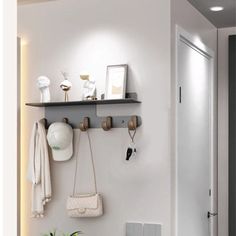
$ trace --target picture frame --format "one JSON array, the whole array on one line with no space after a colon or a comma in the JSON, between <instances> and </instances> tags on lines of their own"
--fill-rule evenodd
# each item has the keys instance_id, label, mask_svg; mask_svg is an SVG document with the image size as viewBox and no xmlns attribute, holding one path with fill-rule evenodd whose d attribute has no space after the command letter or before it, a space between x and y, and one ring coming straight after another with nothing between
<instances>
[{"instance_id":1,"label":"picture frame","mask_svg":"<svg viewBox=\"0 0 236 236\"><path fill-rule=\"evenodd\" d=\"M105 99L125 99L126 95L126 87L128 75L128 66L127 64L123 64L121 65L111 65L107 66L106 81Z\"/></svg>"}]
</instances>

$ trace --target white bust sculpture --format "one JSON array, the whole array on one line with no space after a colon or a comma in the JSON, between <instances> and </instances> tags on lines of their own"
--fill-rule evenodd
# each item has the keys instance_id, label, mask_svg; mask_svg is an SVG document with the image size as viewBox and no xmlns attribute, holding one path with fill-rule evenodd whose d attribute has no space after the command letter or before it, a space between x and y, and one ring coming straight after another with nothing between
<instances>
[{"instance_id":1,"label":"white bust sculpture","mask_svg":"<svg viewBox=\"0 0 236 236\"><path fill-rule=\"evenodd\" d=\"M40 91L40 102L44 103L45 102L50 102L50 92L49 88L50 84L50 79L48 77L44 76L39 76L41 77L38 77L37 81L37 85Z\"/></svg>"},{"instance_id":2,"label":"white bust sculpture","mask_svg":"<svg viewBox=\"0 0 236 236\"><path fill-rule=\"evenodd\" d=\"M80 76L81 80L84 80L85 81L83 87L82 99L85 100L87 100L92 99L90 100L96 99L96 85L95 81L93 81L89 79L89 75L87 74L81 74Z\"/></svg>"}]
</instances>

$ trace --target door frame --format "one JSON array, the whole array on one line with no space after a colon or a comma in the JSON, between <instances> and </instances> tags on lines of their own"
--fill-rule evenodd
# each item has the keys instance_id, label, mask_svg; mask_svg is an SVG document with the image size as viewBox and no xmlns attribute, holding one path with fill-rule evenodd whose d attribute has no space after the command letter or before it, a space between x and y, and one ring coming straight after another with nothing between
<instances>
[{"instance_id":1,"label":"door frame","mask_svg":"<svg viewBox=\"0 0 236 236\"><path fill-rule=\"evenodd\" d=\"M217 108L217 80L215 62L216 62L215 55L214 51L209 48L203 43L199 37L196 37L187 32L182 28L176 24L175 45L175 80L174 78L175 89L174 93L175 95L174 100L175 118L174 122L175 130L174 154L175 152L174 175L174 226L174 231L176 236L178 231L177 219L178 201L178 183L177 179L178 173L178 148L177 144L178 126L177 122L178 120L178 93L179 93L177 85L178 85L178 68L179 42L182 41L192 48L196 50L209 58L210 64L210 90L210 125L211 129L209 139L210 137L210 164L211 186L212 196L210 204L211 210L213 212L218 212L218 151L217 140L218 134L217 125L218 121ZM218 221L216 216L210 225L211 229L211 236L218 236Z\"/></svg>"}]
</instances>

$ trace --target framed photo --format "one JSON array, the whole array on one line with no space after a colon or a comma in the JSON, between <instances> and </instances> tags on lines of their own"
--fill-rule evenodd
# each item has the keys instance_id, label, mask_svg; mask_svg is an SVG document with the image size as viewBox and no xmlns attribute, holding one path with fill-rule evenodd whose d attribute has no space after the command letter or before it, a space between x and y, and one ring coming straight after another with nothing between
<instances>
[{"instance_id":1,"label":"framed photo","mask_svg":"<svg viewBox=\"0 0 236 236\"><path fill-rule=\"evenodd\" d=\"M107 67L106 84L105 99L125 99L126 91L126 86L128 70L128 65L112 65Z\"/></svg>"}]
</instances>

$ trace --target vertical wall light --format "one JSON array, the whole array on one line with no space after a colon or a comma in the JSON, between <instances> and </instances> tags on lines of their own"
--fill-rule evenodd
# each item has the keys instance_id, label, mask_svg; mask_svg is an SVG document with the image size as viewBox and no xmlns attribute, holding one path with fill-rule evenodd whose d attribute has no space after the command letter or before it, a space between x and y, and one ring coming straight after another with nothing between
<instances>
[{"instance_id":1,"label":"vertical wall light","mask_svg":"<svg viewBox=\"0 0 236 236\"><path fill-rule=\"evenodd\" d=\"M26 185L26 175L25 177L27 163L26 162L26 157L28 152L26 144L27 146L26 140L24 137L27 130L26 122L26 113L24 103L26 97L27 91L27 42L23 39L21 39L21 60L20 58L21 64L21 76L20 74L21 80L20 88L21 92L21 112L20 116L21 122L21 135L20 140L21 150L20 171L21 169L20 176L20 189L21 187L20 205L21 211L20 209L20 214L21 236L25 236L29 235L27 230L28 230L27 224L26 221L27 213L26 211L28 203L26 201L27 186Z\"/></svg>"},{"instance_id":2,"label":"vertical wall light","mask_svg":"<svg viewBox=\"0 0 236 236\"><path fill-rule=\"evenodd\" d=\"M1 175L0 180L0 209L3 209L3 175L3 158L0 158L0 171ZM2 114L0 117L0 156L3 157L3 142L2 144L3 136L3 123ZM3 235L3 211L1 211L0 214L0 235ZM3 55L1 52L0 61L0 74L2 77L3 78ZM3 17L0 17L0 35L3 35ZM3 96L0 96L0 113L3 114ZM1 36L0 38L0 52L4 51L3 50L3 40ZM3 81L1 78L0 83L0 94L3 94ZM3 12L3 1L0 1L0 13L2 16Z\"/></svg>"}]
</instances>

